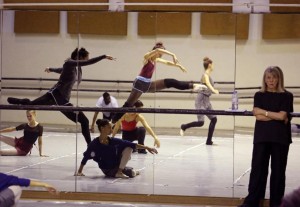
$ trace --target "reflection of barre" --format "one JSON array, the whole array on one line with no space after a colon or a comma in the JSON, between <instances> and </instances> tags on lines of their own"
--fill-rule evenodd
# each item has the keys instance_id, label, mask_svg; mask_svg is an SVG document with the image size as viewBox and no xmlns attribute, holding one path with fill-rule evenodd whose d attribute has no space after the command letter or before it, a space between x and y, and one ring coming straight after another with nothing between
<instances>
[{"instance_id":1,"label":"reflection of barre","mask_svg":"<svg viewBox=\"0 0 300 207\"><path fill-rule=\"evenodd\" d=\"M240 179L248 173L251 169L251 167L247 169L241 176L237 178L233 184L234 185L238 182L239 182Z\"/></svg>"},{"instance_id":2,"label":"reflection of barre","mask_svg":"<svg viewBox=\"0 0 300 207\"><path fill-rule=\"evenodd\" d=\"M123 112L136 113L147 113L170 114L191 114L218 115L241 116L253 116L252 111L242 110L214 110L192 109L181 109L159 108L133 108L129 107L111 108L88 107L68 106L57 106L35 105L10 105L0 104L0 109L5 110L34 110L57 111L73 112L86 111L110 112L119 113ZM293 112L295 113L290 113L292 117L300 117L300 113Z\"/></svg>"},{"instance_id":3,"label":"reflection of barre","mask_svg":"<svg viewBox=\"0 0 300 207\"><path fill-rule=\"evenodd\" d=\"M72 111L72 112L87 111L110 112L119 113L123 112L136 113L149 113L172 114L203 114L208 115L206 114L223 115L236 115L249 116L253 116L253 113L248 111L242 110L214 110L192 109L181 109L159 108L137 108L131 107L109 108L89 107L67 106L61 106L31 105L6 105L0 104L0 109L5 110L34 110L57 111L63 111L67 112Z\"/></svg>"}]
</instances>

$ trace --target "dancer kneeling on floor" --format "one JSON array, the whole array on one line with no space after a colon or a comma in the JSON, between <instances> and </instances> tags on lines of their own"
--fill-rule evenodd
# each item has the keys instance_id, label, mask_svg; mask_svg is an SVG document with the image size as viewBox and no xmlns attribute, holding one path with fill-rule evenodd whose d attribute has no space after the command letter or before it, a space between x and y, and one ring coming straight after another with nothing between
<instances>
[{"instance_id":1,"label":"dancer kneeling on floor","mask_svg":"<svg viewBox=\"0 0 300 207\"><path fill-rule=\"evenodd\" d=\"M129 142L125 140L114 138L108 137L112 132L112 126L107 119L97 119L96 123L100 132L100 136L94 139L88 146L87 150L83 154L84 156L81 162L81 164L75 176L85 176L82 172L84 167L88 160L92 159L97 162L99 167L106 176L110 177L125 178L134 177L140 173L131 168L126 166L128 162L131 158L132 151L135 149L145 149L152 154L157 154L157 149L146 146Z\"/></svg>"},{"instance_id":2,"label":"dancer kneeling on floor","mask_svg":"<svg viewBox=\"0 0 300 207\"><path fill-rule=\"evenodd\" d=\"M159 147L160 147L160 142L156 135L148 124L144 117L141 114L137 113L125 113L119 120L115 125L113 129L112 137L114 137L120 128L121 125L122 131L122 139L125 140L132 142L136 140L138 141L138 144L144 145L144 141L146 136L146 130L154 139L154 146ZM139 100L133 105L137 108L139 108L143 107L143 103ZM146 150L144 149L140 149L139 148L138 153L144 154L147 154ZM142 123L143 127L137 127L138 122Z\"/></svg>"}]
</instances>

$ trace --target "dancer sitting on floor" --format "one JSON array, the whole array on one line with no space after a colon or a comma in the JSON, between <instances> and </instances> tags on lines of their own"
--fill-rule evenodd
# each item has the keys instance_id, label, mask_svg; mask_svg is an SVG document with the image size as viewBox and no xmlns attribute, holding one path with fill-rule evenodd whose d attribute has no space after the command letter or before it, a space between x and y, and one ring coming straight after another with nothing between
<instances>
[{"instance_id":1,"label":"dancer sitting on floor","mask_svg":"<svg viewBox=\"0 0 300 207\"><path fill-rule=\"evenodd\" d=\"M20 198L22 193L22 188L20 187L30 187L28 186L37 187L41 187L46 188L49 193L53 194L57 194L58 192L54 187L47 183L41 181L24 178L20 178L12 175L8 175L0 172L0 206L3 207L9 207L16 206L16 205Z\"/></svg>"},{"instance_id":2,"label":"dancer sitting on floor","mask_svg":"<svg viewBox=\"0 0 300 207\"><path fill-rule=\"evenodd\" d=\"M28 154L31 150L37 139L38 139L38 143L39 155L42 156L47 156L42 154L42 142L43 126L36 121L36 112L33 110L27 110L26 113L28 121L28 123L21 124L19 125L20 126L7 128L0 130L0 133L4 133L16 131L23 130L23 136L20 138L15 138L7 136L1 134L0 137L0 141L1 141L13 147L15 148L13 149L4 149L0 150L0 155L5 156L24 156Z\"/></svg>"},{"instance_id":3,"label":"dancer sitting on floor","mask_svg":"<svg viewBox=\"0 0 300 207\"><path fill-rule=\"evenodd\" d=\"M144 55L144 59L143 66L139 74L133 83L133 87L131 93L128 98L123 107L133 107L134 104L139 98L143 93L149 92L153 92L161 90L167 88L175 88L181 90L186 90L191 89L194 91L198 91L207 88L204 84L195 84L187 82L180 81L173 79L163 79L151 81L152 76L155 70L156 62L159 62L170 66L174 66L180 68L184 73L187 70L181 65L177 59L176 55L166 50L162 42L157 42L152 50ZM125 113L116 113L116 114L111 122L116 123ZM173 61L169 61L161 58L163 54L170 55L173 59Z\"/></svg>"},{"instance_id":4,"label":"dancer sitting on floor","mask_svg":"<svg viewBox=\"0 0 300 207\"><path fill-rule=\"evenodd\" d=\"M195 108L198 109L209 110L213 110L209 97L210 97L212 93L216 94L220 94L218 90L214 88L214 83L210 75L213 70L214 69L212 60L207 57L206 56L203 60L203 64L205 71L201 78L201 83L205 84L207 87L207 89L199 92L195 101ZM197 114L198 121L191 122L186 124L183 124L182 123L180 133L182 137L184 135L184 131L192 127L202 127L204 124L204 118L205 118L203 114L199 114L198 116ZM212 138L217 120L217 119L216 115L208 115L210 114L206 115L210 120L210 122L208 134L206 142L207 145L213 145Z\"/></svg>"},{"instance_id":5,"label":"dancer sitting on floor","mask_svg":"<svg viewBox=\"0 0 300 207\"><path fill-rule=\"evenodd\" d=\"M125 140L132 142L136 140L138 141L138 144L144 145L144 142L146 134L146 130L154 139L154 146L159 147L160 147L160 142L156 135L148 124L144 117L141 114L137 113L125 113L119 120L115 125L113 129L112 137L114 137L120 128L121 125L122 131L122 139ZM143 107L143 103L139 100L134 104L134 107L139 108ZM145 149L140 149L139 148L138 153L146 154L147 153ZM137 127L138 122L142 123L143 127Z\"/></svg>"},{"instance_id":6,"label":"dancer sitting on floor","mask_svg":"<svg viewBox=\"0 0 300 207\"><path fill-rule=\"evenodd\" d=\"M60 77L58 81L47 93L40 97L32 101L26 98L25 99L21 99L9 97L7 100L9 104L34 105L52 105L69 106L73 106L69 102L71 94L72 89L77 79L77 84L80 84L82 77L82 71L81 67L97 63L103 59L114 60L114 58L108 55L104 55L89 59L89 55L88 51L84 48L79 49L79 51L77 47L72 53L70 58L65 61L62 68L46 68L45 71L49 73L50 72L55 72L60 74ZM91 138L89 130L89 121L82 111L78 112L68 111L61 111L65 116L71 120L76 123L78 121L81 125L81 130L87 144L91 142Z\"/></svg>"},{"instance_id":7,"label":"dancer sitting on floor","mask_svg":"<svg viewBox=\"0 0 300 207\"><path fill-rule=\"evenodd\" d=\"M134 177L140 173L134 170L130 167L126 167L127 163L131 158L131 156L133 149L145 149L152 154L157 154L157 150L154 148L126 141L121 139L108 137L112 132L112 126L107 119L97 119L96 123L100 132L100 136L94 139L88 146L87 150L83 154L84 156L81 162L81 164L75 176L85 176L82 172L84 167L88 160L92 159L97 162L99 167L106 176L110 177L125 178Z\"/></svg>"}]
</instances>

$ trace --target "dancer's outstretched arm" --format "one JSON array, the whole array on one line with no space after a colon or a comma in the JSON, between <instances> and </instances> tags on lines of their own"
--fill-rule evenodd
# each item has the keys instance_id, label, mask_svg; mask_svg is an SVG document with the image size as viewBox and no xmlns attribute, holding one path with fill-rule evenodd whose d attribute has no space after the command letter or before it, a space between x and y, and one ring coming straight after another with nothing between
<instances>
[{"instance_id":1,"label":"dancer's outstretched arm","mask_svg":"<svg viewBox=\"0 0 300 207\"><path fill-rule=\"evenodd\" d=\"M183 71L181 72L187 72L186 68L181 65L182 64L176 63L176 64L172 62L161 58L157 58L156 61L157 62L159 62L170 66L174 66L179 68Z\"/></svg>"},{"instance_id":2,"label":"dancer's outstretched arm","mask_svg":"<svg viewBox=\"0 0 300 207\"><path fill-rule=\"evenodd\" d=\"M155 56L159 54L160 55L166 54L172 56L173 60L175 63L178 62L177 58L175 54L167 50L159 48L157 48L145 54L144 57L145 60L149 60L153 58Z\"/></svg>"},{"instance_id":3,"label":"dancer's outstretched arm","mask_svg":"<svg viewBox=\"0 0 300 207\"><path fill-rule=\"evenodd\" d=\"M160 145L160 142L156 135L153 131L151 127L149 126L147 122L143 116L139 114L137 118L137 121L140 121L147 131L154 139L154 146L158 147L159 149Z\"/></svg>"},{"instance_id":4,"label":"dancer's outstretched arm","mask_svg":"<svg viewBox=\"0 0 300 207\"><path fill-rule=\"evenodd\" d=\"M11 132L16 131L16 127L8 127L10 128L1 129L0 132L1 133Z\"/></svg>"}]
</instances>

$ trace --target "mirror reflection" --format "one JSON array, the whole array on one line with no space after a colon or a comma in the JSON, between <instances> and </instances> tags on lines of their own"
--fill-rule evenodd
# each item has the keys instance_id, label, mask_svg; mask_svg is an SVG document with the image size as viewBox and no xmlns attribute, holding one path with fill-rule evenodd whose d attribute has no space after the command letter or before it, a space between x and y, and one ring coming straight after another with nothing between
<instances>
[{"instance_id":1,"label":"mirror reflection","mask_svg":"<svg viewBox=\"0 0 300 207\"><path fill-rule=\"evenodd\" d=\"M128 12L28 11L3 10L1 65L1 99L3 104L18 105L18 110L1 110L1 127L0 158L1 172L48 182L61 191L82 192L117 193L227 197L247 197L252 155L255 116L185 113L192 109L203 110L218 110L232 112L232 92L238 91L238 112L253 111L253 95L260 89L264 70L269 66L277 65L282 68L286 87L296 98L297 86L296 70L299 41L293 38L285 39L273 37L268 31L267 17L263 14L251 14L247 15L223 13L177 12ZM291 144L286 172L287 176L285 189L287 193L296 188L297 179L294 175L297 155L295 147ZM93 107L93 110L82 111L70 110L55 111L49 110L24 111L22 105ZM41 26L26 22L26 18L44 18L49 23ZM298 121L295 117L291 122L294 129L293 138L297 138ZM268 180L265 197L270 197ZM137 111L145 108L153 111L149 113ZM293 111L297 111L297 99L295 98ZM24 127L30 128L27 136ZM289 18L282 14L277 14L282 18ZM116 108L125 109L120 112Z\"/></svg>"}]
</instances>

